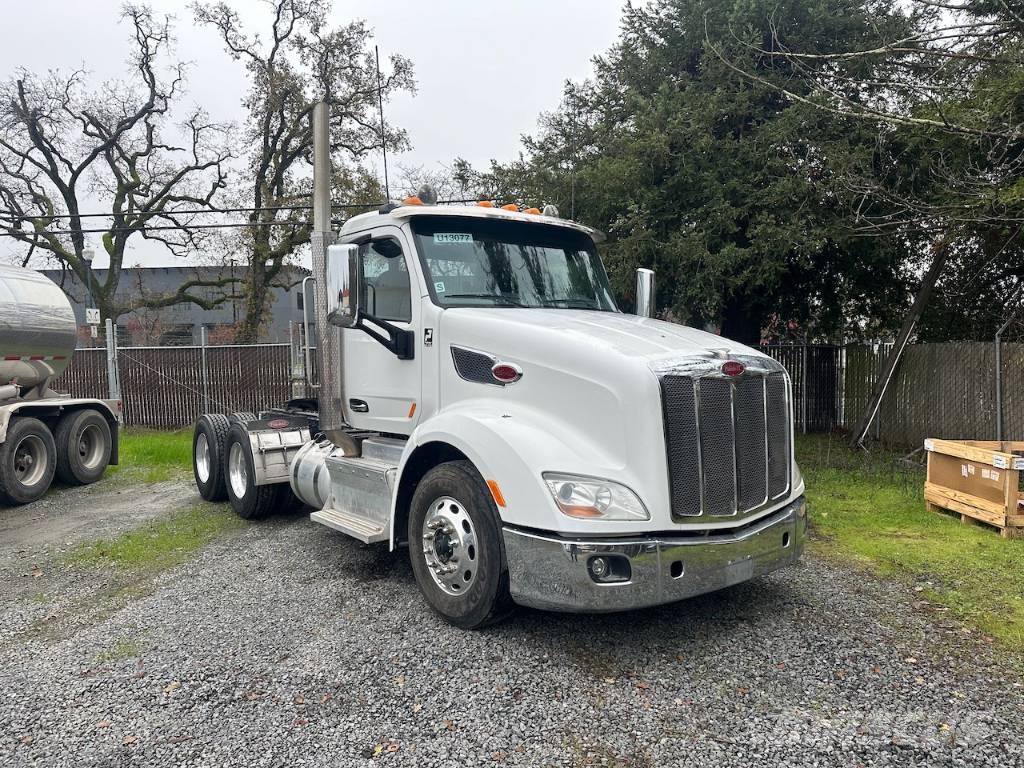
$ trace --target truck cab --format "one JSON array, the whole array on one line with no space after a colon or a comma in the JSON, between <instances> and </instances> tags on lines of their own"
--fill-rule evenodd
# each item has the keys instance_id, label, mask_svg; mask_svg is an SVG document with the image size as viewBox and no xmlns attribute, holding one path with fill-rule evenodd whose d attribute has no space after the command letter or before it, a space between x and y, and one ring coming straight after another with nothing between
<instances>
[{"instance_id":1,"label":"truck cab","mask_svg":"<svg viewBox=\"0 0 1024 768\"><path fill-rule=\"evenodd\" d=\"M224 489L238 511L263 514L282 502L272 489L286 487L312 510L312 519L368 543L407 546L416 579L429 605L454 625L475 628L502 616L514 603L558 611L614 611L671 602L766 574L798 560L807 528L803 483L794 459L790 378L780 364L756 350L700 330L619 311L596 247L600 233L536 208L425 205L415 198L349 219L314 269L320 374L316 402L261 413L258 419L231 423L212 457L217 430L205 426L207 461L221 466Z\"/></svg>"}]
</instances>

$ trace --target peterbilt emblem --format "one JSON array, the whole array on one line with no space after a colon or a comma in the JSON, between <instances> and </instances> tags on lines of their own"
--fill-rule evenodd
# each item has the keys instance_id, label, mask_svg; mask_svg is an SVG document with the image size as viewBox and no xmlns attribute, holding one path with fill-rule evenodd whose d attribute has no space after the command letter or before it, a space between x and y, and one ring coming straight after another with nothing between
<instances>
[{"instance_id":1,"label":"peterbilt emblem","mask_svg":"<svg viewBox=\"0 0 1024 768\"><path fill-rule=\"evenodd\" d=\"M741 375L746 370L746 366L739 361L729 360L722 364L721 369L722 373L732 377Z\"/></svg>"},{"instance_id":2,"label":"peterbilt emblem","mask_svg":"<svg viewBox=\"0 0 1024 768\"><path fill-rule=\"evenodd\" d=\"M285 419L275 419L268 422L268 427L272 429L277 430L284 429L290 426L290 422Z\"/></svg>"}]
</instances>

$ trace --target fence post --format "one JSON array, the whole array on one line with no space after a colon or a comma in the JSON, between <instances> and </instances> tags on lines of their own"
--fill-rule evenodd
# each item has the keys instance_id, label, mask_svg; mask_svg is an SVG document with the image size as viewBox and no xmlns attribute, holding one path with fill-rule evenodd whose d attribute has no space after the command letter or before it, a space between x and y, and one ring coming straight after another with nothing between
<instances>
[{"instance_id":1,"label":"fence post","mask_svg":"<svg viewBox=\"0 0 1024 768\"><path fill-rule=\"evenodd\" d=\"M208 330L205 325L201 325L200 331L201 351L202 384L203 400L203 411L207 413L210 412L208 373L207 356Z\"/></svg>"},{"instance_id":2,"label":"fence post","mask_svg":"<svg viewBox=\"0 0 1024 768\"><path fill-rule=\"evenodd\" d=\"M121 390L119 377L118 356L115 326L110 318L107 318L105 322L106 336L106 351L109 398L115 400L121 400Z\"/></svg>"},{"instance_id":3,"label":"fence post","mask_svg":"<svg viewBox=\"0 0 1024 768\"><path fill-rule=\"evenodd\" d=\"M807 342L805 337L802 352L802 374L801 411L802 433L807 435L807 409L808 387L809 376L808 373L808 365Z\"/></svg>"}]
</instances>

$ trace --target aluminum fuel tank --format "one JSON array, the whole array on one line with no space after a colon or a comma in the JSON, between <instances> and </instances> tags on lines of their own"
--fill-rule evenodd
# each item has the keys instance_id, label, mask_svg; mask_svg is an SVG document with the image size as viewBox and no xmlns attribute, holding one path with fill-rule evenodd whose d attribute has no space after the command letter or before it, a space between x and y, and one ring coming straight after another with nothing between
<instances>
[{"instance_id":1,"label":"aluminum fuel tank","mask_svg":"<svg viewBox=\"0 0 1024 768\"><path fill-rule=\"evenodd\" d=\"M59 287L45 276L33 270L0 264L0 386L14 382L24 388L30 388L50 377L59 376L69 364L76 345L77 324L72 307L67 297Z\"/></svg>"}]
</instances>

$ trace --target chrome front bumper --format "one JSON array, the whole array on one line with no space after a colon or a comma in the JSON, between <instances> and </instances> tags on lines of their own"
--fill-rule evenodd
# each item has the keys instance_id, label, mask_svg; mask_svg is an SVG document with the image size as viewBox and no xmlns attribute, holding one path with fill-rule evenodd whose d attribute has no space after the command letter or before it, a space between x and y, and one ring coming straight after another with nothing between
<instances>
[{"instance_id":1,"label":"chrome front bumper","mask_svg":"<svg viewBox=\"0 0 1024 768\"><path fill-rule=\"evenodd\" d=\"M796 562L802 552L807 526L805 497L801 497L749 526L725 531L693 532L697 535L595 539L571 539L508 528L503 529L512 598L519 604L549 610L587 612L619 611L667 603L724 588L766 574ZM628 559L631 572L627 581L598 583L592 575L590 562L596 557Z\"/></svg>"}]
</instances>

